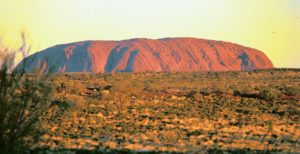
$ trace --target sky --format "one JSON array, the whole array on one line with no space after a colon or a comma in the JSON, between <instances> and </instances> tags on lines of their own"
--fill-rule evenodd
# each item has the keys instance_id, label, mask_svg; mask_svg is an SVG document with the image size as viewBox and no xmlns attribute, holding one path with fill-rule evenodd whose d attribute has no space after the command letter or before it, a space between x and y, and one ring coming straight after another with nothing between
<instances>
[{"instance_id":1,"label":"sky","mask_svg":"<svg viewBox=\"0 0 300 154\"><path fill-rule=\"evenodd\" d=\"M227 41L258 49L264 52L273 62L276 67L285 67L300 68L300 0L0 0L0 36L5 45L10 46L18 46L20 43L20 33L25 31L28 44L32 45L32 53L59 44L88 40L121 40L133 38L150 38L155 39L169 37L192 37Z\"/></svg>"}]
</instances>

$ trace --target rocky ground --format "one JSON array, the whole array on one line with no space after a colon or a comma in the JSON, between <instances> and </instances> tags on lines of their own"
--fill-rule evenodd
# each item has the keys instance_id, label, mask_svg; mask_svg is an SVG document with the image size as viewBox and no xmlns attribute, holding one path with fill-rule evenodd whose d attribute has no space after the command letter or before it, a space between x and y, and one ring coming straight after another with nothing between
<instances>
[{"instance_id":1,"label":"rocky ground","mask_svg":"<svg viewBox=\"0 0 300 154\"><path fill-rule=\"evenodd\" d=\"M37 144L33 148L55 151L118 152L195 152L195 153L212 151L217 152L240 152L289 152L300 153L300 126L299 122L300 110L300 70L276 70L245 72L195 73L136 73L130 74L126 73L120 74L70 74L56 75L50 79L55 89L52 105L42 118L42 126L39 133L42 135Z\"/></svg>"}]
</instances>

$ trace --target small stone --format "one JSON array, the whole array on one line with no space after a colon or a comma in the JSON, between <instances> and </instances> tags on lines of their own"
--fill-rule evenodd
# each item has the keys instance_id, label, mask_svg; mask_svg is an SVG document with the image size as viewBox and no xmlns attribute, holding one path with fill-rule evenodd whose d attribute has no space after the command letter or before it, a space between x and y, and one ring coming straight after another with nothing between
<instances>
[{"instance_id":1,"label":"small stone","mask_svg":"<svg viewBox=\"0 0 300 154\"><path fill-rule=\"evenodd\" d=\"M109 95L110 93L110 91L108 90L102 90L101 93L103 95Z\"/></svg>"},{"instance_id":2,"label":"small stone","mask_svg":"<svg viewBox=\"0 0 300 154\"><path fill-rule=\"evenodd\" d=\"M106 146L112 149L114 149L118 146L117 145L115 142L111 141L107 141L103 144Z\"/></svg>"}]
</instances>

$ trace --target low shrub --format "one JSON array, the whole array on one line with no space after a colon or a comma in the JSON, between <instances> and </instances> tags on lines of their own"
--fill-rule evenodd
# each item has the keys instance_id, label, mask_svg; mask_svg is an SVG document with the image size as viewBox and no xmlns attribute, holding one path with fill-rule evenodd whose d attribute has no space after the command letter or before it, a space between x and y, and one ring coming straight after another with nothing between
<instances>
[{"instance_id":1,"label":"low shrub","mask_svg":"<svg viewBox=\"0 0 300 154\"><path fill-rule=\"evenodd\" d=\"M259 95L262 99L264 99L269 101L273 101L278 97L279 93L275 90L270 88L265 87L261 89L260 88Z\"/></svg>"},{"instance_id":2,"label":"low shrub","mask_svg":"<svg viewBox=\"0 0 300 154\"><path fill-rule=\"evenodd\" d=\"M63 110L70 110L79 109L83 107L84 107L85 103L84 99L80 96L74 95L69 95L61 99L57 99L53 101L53 104L58 105L59 108Z\"/></svg>"},{"instance_id":3,"label":"low shrub","mask_svg":"<svg viewBox=\"0 0 300 154\"><path fill-rule=\"evenodd\" d=\"M283 91L286 95L291 96L295 96L300 95L300 88L296 87L287 86L283 89L285 90Z\"/></svg>"}]
</instances>

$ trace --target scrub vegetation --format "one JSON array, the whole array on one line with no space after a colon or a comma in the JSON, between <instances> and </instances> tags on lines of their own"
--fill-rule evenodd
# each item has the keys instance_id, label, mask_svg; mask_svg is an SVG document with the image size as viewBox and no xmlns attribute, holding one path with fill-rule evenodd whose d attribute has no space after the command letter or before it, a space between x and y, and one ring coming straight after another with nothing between
<instances>
[{"instance_id":1,"label":"scrub vegetation","mask_svg":"<svg viewBox=\"0 0 300 154\"><path fill-rule=\"evenodd\" d=\"M47 110L51 103L50 97L52 89L47 79L49 74L42 74L38 72L30 75L29 74L25 74L23 70L17 72L13 71L15 55L19 53L25 56L28 52L29 48L26 47L24 35L22 35L23 43L22 47L16 50L11 50L3 47L0 41L0 59L1 63L0 70L0 153L9 153L7 154L16 153L28 153L31 146L34 142L38 141L39 137L40 137L37 131L40 126L40 122L42 113Z\"/></svg>"},{"instance_id":2,"label":"scrub vegetation","mask_svg":"<svg viewBox=\"0 0 300 154\"><path fill-rule=\"evenodd\" d=\"M59 152L63 151L106 152L218 152L295 152L299 152L300 146L299 142L300 134L299 116L300 112L300 69L275 69L246 72L224 72L192 73L154 73L150 72L140 73L98 74L57 74L49 79L54 88L53 105L41 116L42 122L39 132L42 136L34 146L39 150L46 150Z\"/></svg>"}]
</instances>

